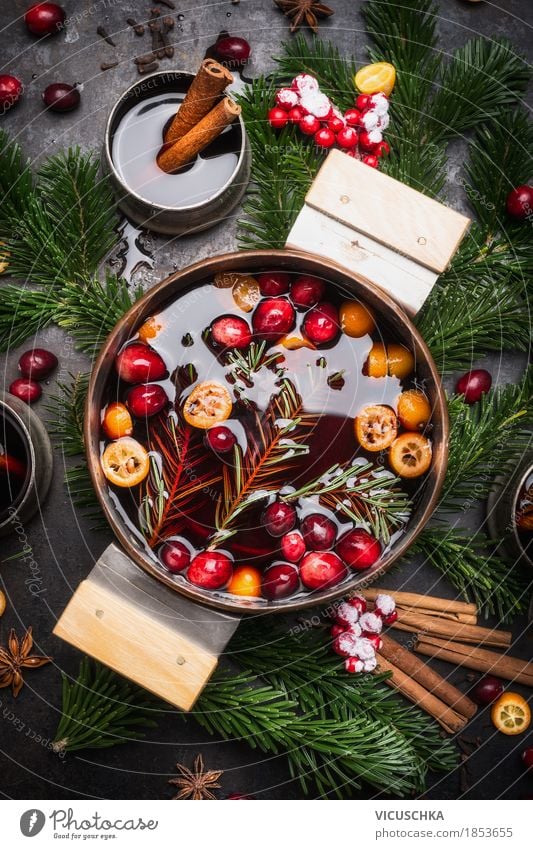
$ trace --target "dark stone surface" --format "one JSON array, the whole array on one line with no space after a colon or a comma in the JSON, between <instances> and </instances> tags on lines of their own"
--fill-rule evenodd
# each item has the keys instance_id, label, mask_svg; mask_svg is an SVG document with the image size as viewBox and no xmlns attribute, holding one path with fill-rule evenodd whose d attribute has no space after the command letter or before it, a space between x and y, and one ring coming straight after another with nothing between
<instances>
[{"instance_id":1,"label":"dark stone surface","mask_svg":"<svg viewBox=\"0 0 533 849\"><path fill-rule=\"evenodd\" d=\"M50 635L53 627L73 591L112 538L110 532L91 530L90 524L72 505L62 482L65 460L57 453L54 483L42 513L24 528L33 550L35 575L26 561L1 562L0 580L10 602L0 626L3 642L10 627L33 625L41 651L53 653L55 663L27 677L27 687L16 702L6 690L0 690L1 794L13 798L170 798L166 782L177 760L190 764L200 749L209 768L224 768L223 795L233 792L254 793L260 798L298 798L300 789L290 780L283 757L265 759L242 742L221 742L206 735L191 718L186 721L171 710L147 740L105 751L86 751L59 759L46 748L57 726L60 697L60 670L75 674L80 655ZM147 49L148 40L140 41L124 23L129 14L142 20L151 4L124 0L64 1L70 23L64 35L39 41L28 36L21 18L28 4L25 0L3 0L0 37L3 71L17 74L27 87L23 102L0 120L36 163L68 145L99 149L106 117L118 94L136 78L133 56ZM167 66L195 70L208 47L223 28L248 38L254 47L250 75L270 70L281 40L289 37L286 21L268 0L241 0L241 4L178 1L176 12L183 16L175 30L176 56ZM533 740L531 733L511 739L495 733L485 711L468 728L468 738L480 737L483 743L468 764L471 798L521 798L533 791L533 779L523 776L518 753ZM477 33L508 36L519 51L531 49L532 7L518 0L487 4L449 0L441 5L439 48L445 55ZM155 266L137 275L148 287L171 271L203 257L235 247L235 219L204 234L179 240L153 239ZM331 0L336 14L320 27L322 35L334 39L342 53L353 52L360 63L365 62L367 40L359 13L360 0ZM54 392L56 381L88 365L59 330L51 328L40 335L40 344L55 351L61 363L59 372L45 388L45 398L35 409L46 419L46 397ZM40 92L53 80L81 84L83 101L79 110L66 116L43 112ZM450 587L426 565L407 575L405 568L390 577L390 585L406 584L410 589L450 595ZM463 144L452 145L447 195L457 209L465 204L457 179L463 159ZM454 799L461 795L459 773L431 778L429 796ZM519 357L488 360L500 384L517 376L524 362ZM7 386L15 375L18 350L1 359L3 380ZM96 35L97 24L104 24L117 43L116 50ZM20 549L20 542L13 538L2 541L2 558ZM524 657L531 656L531 637L523 636L518 649ZM464 688L468 686L464 672L456 671L450 678ZM102 73L100 63L117 59L119 67ZM31 593L27 582L30 577L38 579L38 593ZM469 518L474 525L481 514L473 512ZM520 634L524 623L516 623L515 634ZM441 671L449 675L451 669L443 663Z\"/></svg>"}]
</instances>

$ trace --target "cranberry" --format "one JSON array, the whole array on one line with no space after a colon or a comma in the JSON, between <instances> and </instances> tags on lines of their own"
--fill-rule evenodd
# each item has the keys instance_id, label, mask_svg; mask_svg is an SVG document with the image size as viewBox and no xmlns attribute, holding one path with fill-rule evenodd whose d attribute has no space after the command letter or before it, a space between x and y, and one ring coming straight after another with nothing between
<instances>
[{"instance_id":1,"label":"cranberry","mask_svg":"<svg viewBox=\"0 0 533 849\"><path fill-rule=\"evenodd\" d=\"M24 18L27 29L34 35L42 36L58 32L62 27L65 20L65 12L58 4L45 2L32 5L26 12Z\"/></svg>"},{"instance_id":2,"label":"cranberry","mask_svg":"<svg viewBox=\"0 0 533 849\"><path fill-rule=\"evenodd\" d=\"M383 618L384 623L388 626L389 626L395 623L398 619L398 611L394 609L391 613L384 617Z\"/></svg>"},{"instance_id":3,"label":"cranberry","mask_svg":"<svg viewBox=\"0 0 533 849\"><path fill-rule=\"evenodd\" d=\"M346 629L342 625L338 624L334 624L331 628L330 630L330 634L332 638L333 639L344 633Z\"/></svg>"},{"instance_id":4,"label":"cranberry","mask_svg":"<svg viewBox=\"0 0 533 849\"><path fill-rule=\"evenodd\" d=\"M76 108L80 102L80 93L77 87L67 84L59 83L49 84L42 94L42 100L47 108L57 112L67 112Z\"/></svg>"},{"instance_id":5,"label":"cranberry","mask_svg":"<svg viewBox=\"0 0 533 849\"><path fill-rule=\"evenodd\" d=\"M373 153L377 143L370 141L369 131L364 130L360 132L358 140L360 146L362 150L371 153Z\"/></svg>"},{"instance_id":6,"label":"cranberry","mask_svg":"<svg viewBox=\"0 0 533 849\"><path fill-rule=\"evenodd\" d=\"M2 74L0 77L0 105L2 112L6 112L19 101L20 97L22 96L23 88L21 81L12 75Z\"/></svg>"},{"instance_id":7,"label":"cranberry","mask_svg":"<svg viewBox=\"0 0 533 849\"><path fill-rule=\"evenodd\" d=\"M216 453L223 454L231 451L237 442L237 438L233 432L227 427L222 425L210 428L207 432L205 437L208 447Z\"/></svg>"},{"instance_id":8,"label":"cranberry","mask_svg":"<svg viewBox=\"0 0 533 849\"><path fill-rule=\"evenodd\" d=\"M504 686L502 681L493 676L485 676L478 681L472 689L470 694L476 703L480 705L486 705L490 704L500 697L504 691Z\"/></svg>"},{"instance_id":9,"label":"cranberry","mask_svg":"<svg viewBox=\"0 0 533 849\"><path fill-rule=\"evenodd\" d=\"M383 643L382 638L377 634L373 634L365 632L364 631L363 636L373 645L376 652L382 649Z\"/></svg>"},{"instance_id":10,"label":"cranberry","mask_svg":"<svg viewBox=\"0 0 533 849\"><path fill-rule=\"evenodd\" d=\"M190 582L199 587L206 589L218 589L226 585L229 581L232 575L232 562L226 554L216 550L201 552L194 557L190 565L187 575Z\"/></svg>"},{"instance_id":11,"label":"cranberry","mask_svg":"<svg viewBox=\"0 0 533 849\"><path fill-rule=\"evenodd\" d=\"M356 148L358 141L358 136L356 131L351 127L344 127L337 135L337 142L341 148L346 149Z\"/></svg>"},{"instance_id":12,"label":"cranberry","mask_svg":"<svg viewBox=\"0 0 533 849\"><path fill-rule=\"evenodd\" d=\"M356 100L356 106L358 110L362 111L366 111L371 107L372 103L372 99L371 95L364 94L360 94Z\"/></svg>"},{"instance_id":13,"label":"cranberry","mask_svg":"<svg viewBox=\"0 0 533 849\"><path fill-rule=\"evenodd\" d=\"M258 275L257 279L260 289L261 295L266 296L276 296L285 294L289 291L290 279L288 274L280 272L267 273L269 272Z\"/></svg>"},{"instance_id":14,"label":"cranberry","mask_svg":"<svg viewBox=\"0 0 533 849\"><path fill-rule=\"evenodd\" d=\"M337 553L347 565L356 570L363 570L368 568L374 564L379 558L381 554L381 544L373 535L362 529L354 529L345 533L338 541L335 549Z\"/></svg>"},{"instance_id":15,"label":"cranberry","mask_svg":"<svg viewBox=\"0 0 533 849\"><path fill-rule=\"evenodd\" d=\"M492 383L492 378L490 373L483 369L477 369L468 372L461 377L457 382L456 387L456 392L464 397L465 402L470 405L479 401L482 395L490 390Z\"/></svg>"},{"instance_id":16,"label":"cranberry","mask_svg":"<svg viewBox=\"0 0 533 849\"><path fill-rule=\"evenodd\" d=\"M143 418L150 417L157 414L165 407L168 402L168 397L163 387L157 384L143 384L134 387L129 391L126 402L128 408L133 416L137 418Z\"/></svg>"},{"instance_id":17,"label":"cranberry","mask_svg":"<svg viewBox=\"0 0 533 849\"><path fill-rule=\"evenodd\" d=\"M525 220L531 215L533 215L533 186L525 185L521 185L511 191L507 197L506 208L508 214L517 220Z\"/></svg>"},{"instance_id":18,"label":"cranberry","mask_svg":"<svg viewBox=\"0 0 533 849\"><path fill-rule=\"evenodd\" d=\"M221 60L225 63L230 63L235 67L243 67L247 62L251 53L251 47L247 40L241 37L235 36L225 36L217 41L215 45L215 51L217 58Z\"/></svg>"},{"instance_id":19,"label":"cranberry","mask_svg":"<svg viewBox=\"0 0 533 849\"><path fill-rule=\"evenodd\" d=\"M344 664L345 671L350 674L355 674L361 671L361 661L356 657L346 657Z\"/></svg>"},{"instance_id":20,"label":"cranberry","mask_svg":"<svg viewBox=\"0 0 533 849\"><path fill-rule=\"evenodd\" d=\"M12 382L8 389L10 393L26 403L31 404L37 401L41 397L42 391L41 386L34 380L27 378L18 378Z\"/></svg>"},{"instance_id":21,"label":"cranberry","mask_svg":"<svg viewBox=\"0 0 533 849\"><path fill-rule=\"evenodd\" d=\"M337 584L346 577L346 570L345 566L337 555L332 552L315 552L313 551L305 555L300 563L300 575L302 583L308 588L312 590L319 589L327 589Z\"/></svg>"},{"instance_id":22,"label":"cranberry","mask_svg":"<svg viewBox=\"0 0 533 849\"><path fill-rule=\"evenodd\" d=\"M533 747L528 747L522 752L521 757L523 763L528 770L533 769Z\"/></svg>"},{"instance_id":23,"label":"cranberry","mask_svg":"<svg viewBox=\"0 0 533 849\"><path fill-rule=\"evenodd\" d=\"M354 607L358 610L359 614L361 615L367 611L367 604L365 599L361 596L356 595L351 597L347 599L347 604Z\"/></svg>"},{"instance_id":24,"label":"cranberry","mask_svg":"<svg viewBox=\"0 0 533 849\"><path fill-rule=\"evenodd\" d=\"M373 154L368 154L363 156L361 160L362 162L370 167L375 168L379 168L379 161L377 156Z\"/></svg>"},{"instance_id":25,"label":"cranberry","mask_svg":"<svg viewBox=\"0 0 533 849\"><path fill-rule=\"evenodd\" d=\"M326 302L321 302L306 314L303 324L303 331L306 337L315 345L320 345L331 344L337 337L340 331L337 308L333 304Z\"/></svg>"},{"instance_id":26,"label":"cranberry","mask_svg":"<svg viewBox=\"0 0 533 849\"><path fill-rule=\"evenodd\" d=\"M182 542L177 540L167 540L159 551L159 556L165 567L172 573L177 573L182 571L189 566L191 557L189 548Z\"/></svg>"},{"instance_id":27,"label":"cranberry","mask_svg":"<svg viewBox=\"0 0 533 849\"><path fill-rule=\"evenodd\" d=\"M325 290L325 285L323 281L316 277L308 275L302 275L295 280L291 286L290 296L292 301L297 308L306 309L316 305L320 301L324 294Z\"/></svg>"},{"instance_id":28,"label":"cranberry","mask_svg":"<svg viewBox=\"0 0 533 849\"><path fill-rule=\"evenodd\" d=\"M275 563L266 570L263 575L262 586L262 593L264 597L270 600L278 600L286 598L294 594L299 586L299 578L297 569L294 565L285 563Z\"/></svg>"},{"instance_id":29,"label":"cranberry","mask_svg":"<svg viewBox=\"0 0 533 849\"><path fill-rule=\"evenodd\" d=\"M45 378L57 367L58 363L57 357L52 353L44 349L34 348L23 353L20 358L18 363L18 367L23 376L39 381Z\"/></svg>"},{"instance_id":30,"label":"cranberry","mask_svg":"<svg viewBox=\"0 0 533 849\"><path fill-rule=\"evenodd\" d=\"M298 126L301 132L306 135L313 136L320 130L320 121L313 115L307 113L300 121Z\"/></svg>"},{"instance_id":31,"label":"cranberry","mask_svg":"<svg viewBox=\"0 0 533 849\"><path fill-rule=\"evenodd\" d=\"M308 549L321 551L331 549L335 541L337 533L337 529L335 523L328 517L320 513L315 513L307 515L302 523L302 534Z\"/></svg>"},{"instance_id":32,"label":"cranberry","mask_svg":"<svg viewBox=\"0 0 533 849\"><path fill-rule=\"evenodd\" d=\"M299 99L298 93L289 88L283 88L278 90L275 97L276 105L288 112L298 105Z\"/></svg>"},{"instance_id":33,"label":"cranberry","mask_svg":"<svg viewBox=\"0 0 533 849\"><path fill-rule=\"evenodd\" d=\"M355 108L351 108L346 111L344 117L346 124L350 127L359 127L361 120L361 114L359 110Z\"/></svg>"},{"instance_id":34,"label":"cranberry","mask_svg":"<svg viewBox=\"0 0 533 849\"><path fill-rule=\"evenodd\" d=\"M377 143L374 150L374 154L378 157L389 156L390 152L390 145L386 141L382 140L381 142Z\"/></svg>"},{"instance_id":35,"label":"cranberry","mask_svg":"<svg viewBox=\"0 0 533 849\"><path fill-rule=\"evenodd\" d=\"M343 119L337 115L333 115L328 119L327 124L329 129L336 134L340 133L345 127L345 123Z\"/></svg>"},{"instance_id":36,"label":"cranberry","mask_svg":"<svg viewBox=\"0 0 533 849\"><path fill-rule=\"evenodd\" d=\"M253 328L256 333L264 339L268 341L275 341L292 330L295 324L295 312L293 306L287 299L280 297L272 297L260 301L253 314L252 321Z\"/></svg>"},{"instance_id":37,"label":"cranberry","mask_svg":"<svg viewBox=\"0 0 533 849\"><path fill-rule=\"evenodd\" d=\"M289 532L293 529L296 523L296 510L293 505L280 501L275 501L267 506L263 514L262 520L268 533L274 537L280 537Z\"/></svg>"},{"instance_id":38,"label":"cranberry","mask_svg":"<svg viewBox=\"0 0 533 849\"><path fill-rule=\"evenodd\" d=\"M166 375L166 366L160 355L153 349L144 343L134 342L125 347L116 357L115 366L119 377L127 383L145 383L151 380L162 380Z\"/></svg>"},{"instance_id":39,"label":"cranberry","mask_svg":"<svg viewBox=\"0 0 533 849\"><path fill-rule=\"evenodd\" d=\"M280 542L282 555L287 560L292 563L298 563L306 551L306 546L303 537L299 531L292 531L283 535Z\"/></svg>"},{"instance_id":40,"label":"cranberry","mask_svg":"<svg viewBox=\"0 0 533 849\"><path fill-rule=\"evenodd\" d=\"M317 146L327 149L331 148L335 144L336 138L335 133L327 127L323 127L317 131L314 136L314 141Z\"/></svg>"},{"instance_id":41,"label":"cranberry","mask_svg":"<svg viewBox=\"0 0 533 849\"><path fill-rule=\"evenodd\" d=\"M290 109L288 113L288 118L290 123L295 124L293 125L299 124L306 114L302 107L297 105Z\"/></svg>"},{"instance_id":42,"label":"cranberry","mask_svg":"<svg viewBox=\"0 0 533 849\"><path fill-rule=\"evenodd\" d=\"M271 126L275 129L282 129L288 122L288 114L285 110L277 106L270 109L268 113L268 120Z\"/></svg>"},{"instance_id":43,"label":"cranberry","mask_svg":"<svg viewBox=\"0 0 533 849\"><path fill-rule=\"evenodd\" d=\"M210 329L212 338L216 344L224 348L235 348L240 349L248 347L252 340L252 334L249 325L243 318L232 315L228 315L217 318L213 321Z\"/></svg>"}]
</instances>

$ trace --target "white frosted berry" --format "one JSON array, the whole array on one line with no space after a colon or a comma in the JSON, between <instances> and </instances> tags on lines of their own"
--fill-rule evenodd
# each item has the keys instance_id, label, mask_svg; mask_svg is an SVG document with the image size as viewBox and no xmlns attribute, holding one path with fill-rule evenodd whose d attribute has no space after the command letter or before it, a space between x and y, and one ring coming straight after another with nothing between
<instances>
[{"instance_id":1,"label":"white frosted berry","mask_svg":"<svg viewBox=\"0 0 533 849\"><path fill-rule=\"evenodd\" d=\"M376 611L379 611L380 614L385 617L389 616L395 609L396 605L395 601L393 597L387 594L381 594L381 593L377 595L375 602Z\"/></svg>"},{"instance_id":2,"label":"white frosted berry","mask_svg":"<svg viewBox=\"0 0 533 849\"><path fill-rule=\"evenodd\" d=\"M341 654L345 656L353 656L357 654L357 649L360 638L349 631L347 631L336 638L336 643Z\"/></svg>"},{"instance_id":3,"label":"white frosted berry","mask_svg":"<svg viewBox=\"0 0 533 849\"><path fill-rule=\"evenodd\" d=\"M362 629L363 630L373 634L379 634L382 629L382 618L371 612L367 612L362 615L359 620L359 624Z\"/></svg>"},{"instance_id":4,"label":"white frosted berry","mask_svg":"<svg viewBox=\"0 0 533 849\"><path fill-rule=\"evenodd\" d=\"M279 107L289 110L299 104L299 96L297 92L288 88L284 88L279 90L276 94L276 102Z\"/></svg>"},{"instance_id":5,"label":"white frosted berry","mask_svg":"<svg viewBox=\"0 0 533 849\"><path fill-rule=\"evenodd\" d=\"M343 602L337 606L335 618L337 622L342 625L349 627L358 622L359 618L359 611L356 607L351 605L346 602Z\"/></svg>"},{"instance_id":6,"label":"white frosted berry","mask_svg":"<svg viewBox=\"0 0 533 849\"><path fill-rule=\"evenodd\" d=\"M377 113L373 110L367 112L361 116L361 121L364 127L368 132L377 128L379 123L379 117Z\"/></svg>"},{"instance_id":7,"label":"white frosted berry","mask_svg":"<svg viewBox=\"0 0 533 849\"><path fill-rule=\"evenodd\" d=\"M375 647L371 641L363 637L356 640L356 650L354 653L357 657L364 661L369 660L375 658Z\"/></svg>"},{"instance_id":8,"label":"white frosted berry","mask_svg":"<svg viewBox=\"0 0 533 849\"><path fill-rule=\"evenodd\" d=\"M389 102L386 96L382 92L372 96L372 108L375 110L379 117L381 117L387 114L389 109Z\"/></svg>"},{"instance_id":9,"label":"white frosted berry","mask_svg":"<svg viewBox=\"0 0 533 849\"><path fill-rule=\"evenodd\" d=\"M311 114L320 119L324 119L330 115L331 111L331 104L329 99L326 95L319 91L309 91L301 94L300 101L301 106Z\"/></svg>"},{"instance_id":10,"label":"white frosted berry","mask_svg":"<svg viewBox=\"0 0 533 849\"><path fill-rule=\"evenodd\" d=\"M390 121L389 115L385 115L381 117L380 116L379 124L379 128L380 130L384 130L388 128Z\"/></svg>"},{"instance_id":11,"label":"white frosted berry","mask_svg":"<svg viewBox=\"0 0 533 849\"><path fill-rule=\"evenodd\" d=\"M319 85L317 79L308 74L300 74L293 79L292 88L301 94L308 92L314 92L319 91Z\"/></svg>"},{"instance_id":12,"label":"white frosted berry","mask_svg":"<svg viewBox=\"0 0 533 849\"><path fill-rule=\"evenodd\" d=\"M377 660L375 657L364 661L363 667L365 672L371 672L375 670L377 666Z\"/></svg>"},{"instance_id":13,"label":"white frosted berry","mask_svg":"<svg viewBox=\"0 0 533 849\"><path fill-rule=\"evenodd\" d=\"M371 144L377 144L383 140L383 138L382 134L380 130L374 129L376 130L371 130L368 134L368 138Z\"/></svg>"}]
</instances>

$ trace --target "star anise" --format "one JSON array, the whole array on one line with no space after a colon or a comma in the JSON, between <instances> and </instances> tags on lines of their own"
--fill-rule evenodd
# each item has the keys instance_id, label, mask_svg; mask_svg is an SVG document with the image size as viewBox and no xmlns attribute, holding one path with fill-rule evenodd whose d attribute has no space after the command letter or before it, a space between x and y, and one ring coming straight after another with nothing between
<instances>
[{"instance_id":1,"label":"star anise","mask_svg":"<svg viewBox=\"0 0 533 849\"><path fill-rule=\"evenodd\" d=\"M201 753L195 758L193 771L181 764L176 764L176 768L180 774L180 778L170 779L169 783L175 785L180 789L177 795L172 798L176 799L186 799L197 800L216 799L215 795L210 790L220 788L218 780L224 772L220 771L210 770L204 771L204 763Z\"/></svg>"},{"instance_id":2,"label":"star anise","mask_svg":"<svg viewBox=\"0 0 533 849\"><path fill-rule=\"evenodd\" d=\"M273 0L276 4L291 21L290 32L296 32L302 24L306 24L314 33L318 33L318 19L328 17L334 14L334 10L322 3L311 0Z\"/></svg>"},{"instance_id":3,"label":"star anise","mask_svg":"<svg viewBox=\"0 0 533 849\"><path fill-rule=\"evenodd\" d=\"M20 642L16 635L14 629L11 629L8 641L7 648L0 647L0 688L12 687L13 696L17 697L24 684L22 673L22 668L37 668L50 662L53 658L46 656L30 655L33 645L32 630L30 626Z\"/></svg>"}]
</instances>

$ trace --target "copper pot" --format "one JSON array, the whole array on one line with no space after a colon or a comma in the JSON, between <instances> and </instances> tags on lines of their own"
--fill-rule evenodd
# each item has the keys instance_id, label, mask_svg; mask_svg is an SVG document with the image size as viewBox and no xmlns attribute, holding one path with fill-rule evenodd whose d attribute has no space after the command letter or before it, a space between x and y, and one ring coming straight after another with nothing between
<instances>
[{"instance_id":1,"label":"copper pot","mask_svg":"<svg viewBox=\"0 0 533 849\"><path fill-rule=\"evenodd\" d=\"M390 569L393 563L407 551L432 515L437 503L446 472L448 448L448 425L447 408L438 373L428 348L415 327L400 307L386 294L366 279L313 255L286 250L259 250L220 255L197 263L171 275L151 290L127 312L107 338L92 372L88 392L85 422L85 440L89 469L95 489L104 512L121 546L138 567L175 591L196 601L222 610L240 613L259 611L289 611L326 603L349 592L365 586ZM113 369L116 354L141 323L185 289L210 279L218 272L230 271L255 273L271 267L281 270L318 275L331 281L349 296L355 296L365 301L395 329L398 339L415 352L419 377L424 380L433 412L433 463L416 498L416 503L404 534L375 566L363 573L354 573L349 581L331 589L280 602L252 601L240 602L211 595L194 586L175 581L172 576L155 567L142 549L141 544L122 521L112 502L100 462L100 412L103 406L104 391Z\"/></svg>"}]
</instances>

